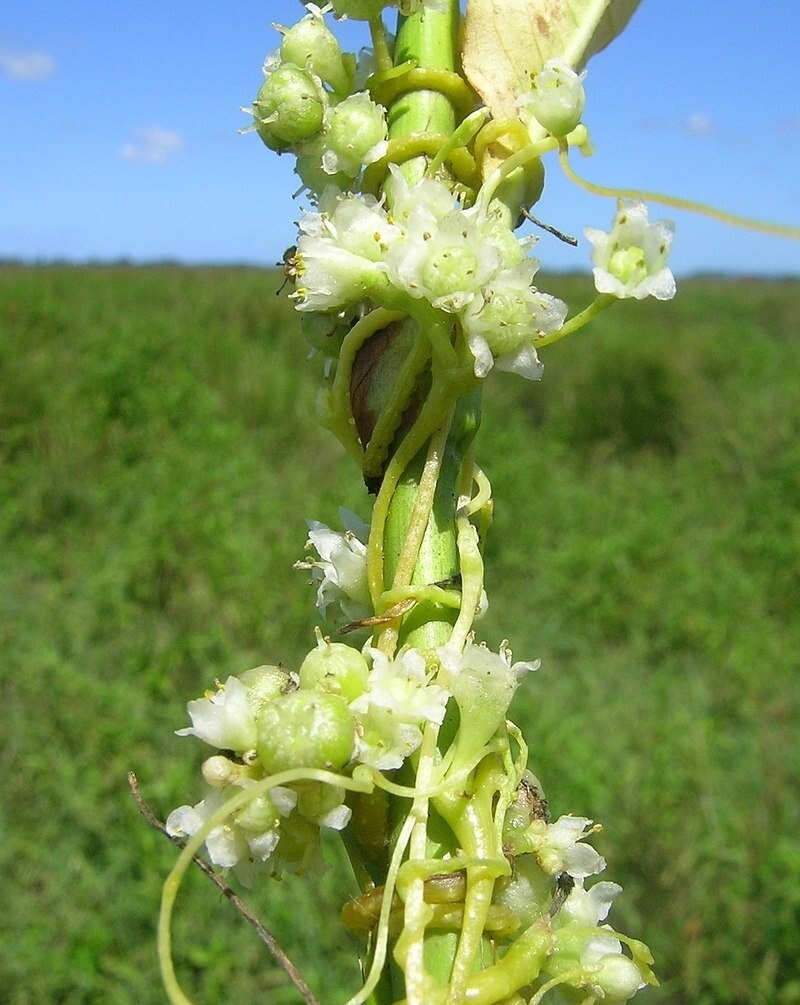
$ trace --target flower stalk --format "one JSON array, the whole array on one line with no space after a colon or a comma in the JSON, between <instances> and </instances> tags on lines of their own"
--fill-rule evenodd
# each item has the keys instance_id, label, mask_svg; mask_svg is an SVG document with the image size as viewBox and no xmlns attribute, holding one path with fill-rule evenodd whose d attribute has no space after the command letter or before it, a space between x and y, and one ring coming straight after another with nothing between
<instances>
[{"instance_id":1,"label":"flower stalk","mask_svg":"<svg viewBox=\"0 0 800 1005\"><path fill-rule=\"evenodd\" d=\"M166 829L188 843L164 886L159 943L165 986L171 1002L188 1005L171 956L171 918L180 883L193 854L204 845L212 862L250 884L290 871L313 876L322 869L321 834L343 841L359 891L341 913L344 923L363 938L364 983L347 1005L513 1005L541 1001L560 987L585 1003L626 1001L654 979L648 948L603 924L618 886L592 880L606 864L586 840L597 828L585 817L564 816L552 822L540 783L528 768L528 746L508 716L514 693L539 662L514 662L505 641L495 651L475 641L475 626L486 607L483 550L493 511L491 484L475 461L483 382L494 369L538 381L544 371L537 352L587 323L618 299L672 296L675 286L665 262L672 236L669 224L649 222L643 204L621 202L610 234L589 230L598 298L567 321L567 305L535 287L534 237L515 233L544 188L543 158L574 145L588 151L582 79L566 61L549 58L510 104L482 106L462 66L462 12L459 0L332 0L333 13L367 23L374 49L371 67L342 51L323 10L311 3L298 25L281 29L282 45L264 64L265 79L250 110L252 127L271 150L292 154L312 208L301 220L296 247L286 258L295 304L314 355L322 357L321 420L342 441L374 499L369 525L343 510L343 532L309 520L308 556L295 566L310 573L321 621L314 646L297 668L267 664L228 679L187 706L192 725L181 730L214 750L203 765L204 799L170 813ZM387 6L400 8L394 39L384 21Z\"/></svg>"}]
</instances>

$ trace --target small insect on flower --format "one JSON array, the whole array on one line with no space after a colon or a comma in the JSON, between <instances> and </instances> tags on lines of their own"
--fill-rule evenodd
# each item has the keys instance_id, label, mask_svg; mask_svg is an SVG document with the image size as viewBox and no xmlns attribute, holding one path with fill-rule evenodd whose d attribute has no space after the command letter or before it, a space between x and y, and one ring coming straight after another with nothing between
<instances>
[{"instance_id":1,"label":"small insect on flower","mask_svg":"<svg viewBox=\"0 0 800 1005\"><path fill-rule=\"evenodd\" d=\"M294 283L299 274L300 261L297 254L297 248L295 244L286 249L283 253L281 262L275 263L282 268L284 279L275 295L280 295L288 283Z\"/></svg>"}]
</instances>

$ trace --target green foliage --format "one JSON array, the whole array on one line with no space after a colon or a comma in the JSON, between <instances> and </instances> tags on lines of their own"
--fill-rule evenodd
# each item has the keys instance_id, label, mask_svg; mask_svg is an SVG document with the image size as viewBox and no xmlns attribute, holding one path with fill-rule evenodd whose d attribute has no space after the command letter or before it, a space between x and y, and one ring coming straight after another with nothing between
<instances>
[{"instance_id":1,"label":"green foliage","mask_svg":"<svg viewBox=\"0 0 800 1005\"><path fill-rule=\"evenodd\" d=\"M1 865L6 877L0 960L4 1000L11 1004L161 1001L154 956L154 927L160 885L175 851L140 819L126 788L125 771L137 770L145 796L162 818L178 803L197 799L200 745L172 735L186 720L184 705L218 678L279 659L292 668L314 644L313 591L290 566L302 553L305 516L335 522L340 503L368 515L368 501L333 438L315 428L314 371L286 299L274 299L278 277L254 270L8 268L0 270L0 644L4 666ZM618 928L641 932L655 951L662 987L646 1000L667 1003L799 1003L800 841L797 657L800 646L800 408L796 391L798 284L685 281L674 304L619 304L586 332L546 351L543 385L491 376L477 452L495 486L496 520L486 549L491 610L479 628L493 646L509 635L518 659L541 657L544 667L521 688L515 707L555 812L592 815L608 826L597 842L625 893L615 908ZM178 966L201 1003L298 1000L265 950L199 874L178 899ZM246 894L326 1003L340 1002L358 981L353 948L334 920L351 889L338 851L330 847L334 868L312 887L292 878ZM544 287L578 304L590 297L585 281L561 276Z\"/></svg>"}]
</instances>

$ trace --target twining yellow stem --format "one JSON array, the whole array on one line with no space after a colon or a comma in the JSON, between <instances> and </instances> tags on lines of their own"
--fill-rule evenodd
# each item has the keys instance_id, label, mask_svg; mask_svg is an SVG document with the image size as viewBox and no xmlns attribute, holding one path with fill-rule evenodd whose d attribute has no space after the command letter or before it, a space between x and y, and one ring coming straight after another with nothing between
<instances>
[{"instance_id":1,"label":"twining yellow stem","mask_svg":"<svg viewBox=\"0 0 800 1005\"><path fill-rule=\"evenodd\" d=\"M385 882L383 899L375 938L376 944L369 973L361 990L347 1001L344 1005L363 1005L378 985L386 959L391 908L398 874L408 845L415 822L413 816L409 815L405 820L395 843Z\"/></svg>"},{"instance_id":2,"label":"twining yellow stem","mask_svg":"<svg viewBox=\"0 0 800 1005\"><path fill-rule=\"evenodd\" d=\"M477 861L467 868L467 887L464 909L464 920L452 969L447 1005L458 1005L465 1000L465 989L483 944L485 922L490 908L495 879L511 871L500 845L496 842L492 810L497 794L502 788L502 771L497 759L491 756L484 758L476 770L473 785L468 797L452 800L448 822L455 831L462 849Z\"/></svg>"},{"instance_id":3,"label":"twining yellow stem","mask_svg":"<svg viewBox=\"0 0 800 1005\"><path fill-rule=\"evenodd\" d=\"M367 554L367 577L373 608L378 611L385 588L384 571L384 536L389 508L397 485L408 465L429 439L443 423L449 422L450 410L459 395L466 392L474 379L473 374L460 371L443 371L434 366L433 379L431 388L416 420L400 444L385 471L373 511Z\"/></svg>"},{"instance_id":4,"label":"twining yellow stem","mask_svg":"<svg viewBox=\"0 0 800 1005\"><path fill-rule=\"evenodd\" d=\"M460 119L468 116L475 108L476 96L464 79L454 71L441 68L416 66L410 59L405 65L395 67L385 74L377 74L367 82L372 98L379 103L388 106L402 95L417 90L435 91L444 95L455 109Z\"/></svg>"},{"instance_id":5,"label":"twining yellow stem","mask_svg":"<svg viewBox=\"0 0 800 1005\"><path fill-rule=\"evenodd\" d=\"M424 877L418 876L412 879L405 890L404 927L396 947L395 953L404 970L407 1005L426 1005L426 988L430 980L426 974L424 958L425 930L431 910L425 901L425 888ZM420 792L415 796L409 815L414 822L409 845L409 863L427 859L428 845L427 827L429 812L429 797L425 791L432 784L438 734L438 727L430 723L425 726L420 752L416 778L416 785Z\"/></svg>"},{"instance_id":6,"label":"twining yellow stem","mask_svg":"<svg viewBox=\"0 0 800 1005\"><path fill-rule=\"evenodd\" d=\"M392 591L410 585L424 536L431 516L445 448L452 420L453 412L452 406L449 415L432 437L430 442L427 456L416 494L414 505L403 545L401 550L392 585ZM392 655L396 647L398 635L398 626L389 624L382 632L378 642L378 648L388 655Z\"/></svg>"},{"instance_id":7,"label":"twining yellow stem","mask_svg":"<svg viewBox=\"0 0 800 1005\"><path fill-rule=\"evenodd\" d=\"M396 568L392 589L410 585L422 542L432 509L444 452L452 420L453 411L451 407L450 413L431 439L426 460L420 480L403 547Z\"/></svg>"},{"instance_id":8,"label":"twining yellow stem","mask_svg":"<svg viewBox=\"0 0 800 1005\"><path fill-rule=\"evenodd\" d=\"M353 791L367 793L373 790L372 780L366 777L352 778L321 769L305 768L292 768L262 779L245 789L239 789L205 821L202 827L188 839L163 885L158 927L158 954L163 984L172 1005L194 1005L184 993L177 978L172 955L172 920L176 898L185 875L195 855L212 831L217 827L224 824L235 814L257 798L275 787L302 781L316 781Z\"/></svg>"},{"instance_id":9,"label":"twining yellow stem","mask_svg":"<svg viewBox=\"0 0 800 1005\"><path fill-rule=\"evenodd\" d=\"M456 540L461 578L461 607L450 638L450 644L463 649L472 626L480 602L483 585L483 561L480 549L478 532L470 522L471 489L474 478L473 450L471 448L462 465L460 475L459 494L456 512Z\"/></svg>"},{"instance_id":10,"label":"twining yellow stem","mask_svg":"<svg viewBox=\"0 0 800 1005\"><path fill-rule=\"evenodd\" d=\"M328 394L328 414L325 421L326 427L333 431L354 457L360 468L363 462L363 450L359 442L353 421L350 400L350 386L354 361L359 350L371 336L389 325L406 317L405 312L388 310L380 307L370 312L353 325L343 341L332 386Z\"/></svg>"},{"instance_id":11,"label":"twining yellow stem","mask_svg":"<svg viewBox=\"0 0 800 1005\"><path fill-rule=\"evenodd\" d=\"M559 161L564 172L570 180L585 190L597 195L653 202L705 216L725 224L774 236L800 241L800 227L773 223L726 212L700 202L667 195L653 191L625 188L616 188L598 185L583 178L576 173L570 164L567 146L562 142L559 152Z\"/></svg>"},{"instance_id":12,"label":"twining yellow stem","mask_svg":"<svg viewBox=\"0 0 800 1005\"><path fill-rule=\"evenodd\" d=\"M534 345L537 350L542 347L550 345L581 329L597 316L618 301L618 298L610 294L599 294L592 303L583 310L566 321L564 325L556 331L547 335L540 336L534 340Z\"/></svg>"}]
</instances>

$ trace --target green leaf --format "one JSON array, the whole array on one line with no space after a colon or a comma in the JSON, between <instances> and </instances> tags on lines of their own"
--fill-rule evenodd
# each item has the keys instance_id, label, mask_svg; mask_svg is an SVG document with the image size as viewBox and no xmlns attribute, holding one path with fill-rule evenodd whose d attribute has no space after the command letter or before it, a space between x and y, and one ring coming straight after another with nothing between
<instances>
[{"instance_id":1,"label":"green leaf","mask_svg":"<svg viewBox=\"0 0 800 1005\"><path fill-rule=\"evenodd\" d=\"M641 0L468 0L462 58L465 75L496 118L516 117L516 98L530 90L531 77L551 58L559 57L575 69L581 68L591 56L603 49L624 29Z\"/></svg>"}]
</instances>

